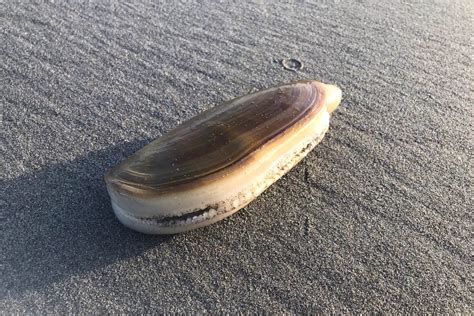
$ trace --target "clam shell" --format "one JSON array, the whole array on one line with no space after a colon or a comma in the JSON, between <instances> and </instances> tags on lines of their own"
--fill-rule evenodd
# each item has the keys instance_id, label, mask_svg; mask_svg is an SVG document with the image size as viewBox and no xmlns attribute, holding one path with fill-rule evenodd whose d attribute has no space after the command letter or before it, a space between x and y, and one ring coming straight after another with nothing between
<instances>
[{"instance_id":1,"label":"clam shell","mask_svg":"<svg viewBox=\"0 0 474 316\"><path fill-rule=\"evenodd\" d=\"M330 114L341 101L341 89L315 81L300 81L275 87L237 98L199 114L141 149L107 173L105 178L114 211L120 221L125 225L140 232L158 234L169 234L182 232L208 225L229 216L249 203L294 166L322 139L328 128Z\"/></svg>"}]
</instances>

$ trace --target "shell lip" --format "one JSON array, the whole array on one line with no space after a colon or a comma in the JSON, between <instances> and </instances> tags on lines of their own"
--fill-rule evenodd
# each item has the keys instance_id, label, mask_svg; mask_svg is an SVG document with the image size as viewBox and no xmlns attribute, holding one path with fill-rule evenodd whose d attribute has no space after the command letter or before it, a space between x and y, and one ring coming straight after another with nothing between
<instances>
[{"instance_id":1,"label":"shell lip","mask_svg":"<svg viewBox=\"0 0 474 316\"><path fill-rule=\"evenodd\" d=\"M107 186L116 191L122 195L140 196L144 197L149 196L154 196L176 190L183 191L191 189L198 185L216 180L216 175L221 174L223 170L245 164L252 160L252 151L250 153L234 162L230 165L198 178L189 178L186 182L171 184L157 188L135 182L129 182L116 176L116 172L120 169L123 162L108 171L104 178ZM315 99L309 109L303 113L301 118L297 120L280 132L273 136L253 151L254 152L262 149L267 144L279 138L284 134L291 132L292 129L297 129L299 124L305 124L305 122L325 109L325 105L334 93L338 91L340 96L340 89L335 86L329 85L313 80L301 80L291 83L305 83L313 85L316 89L317 93ZM330 108L326 107L329 113L333 111L335 106ZM331 103L338 103L337 97Z\"/></svg>"},{"instance_id":2,"label":"shell lip","mask_svg":"<svg viewBox=\"0 0 474 316\"><path fill-rule=\"evenodd\" d=\"M161 216L138 216L125 210L119 205L112 201L112 205L115 213L119 220L126 226L144 233L155 234L174 234L187 231L208 225L230 215L237 210L220 211L220 212L210 206L202 209L197 209L191 212L185 213L179 215Z\"/></svg>"},{"instance_id":3,"label":"shell lip","mask_svg":"<svg viewBox=\"0 0 474 316\"><path fill-rule=\"evenodd\" d=\"M192 225L209 219L213 217L208 218L202 215L209 214L214 209L210 206L208 207L179 215L165 216L143 217L138 217L134 216L135 219L148 222L153 222L162 226L172 227L177 226Z\"/></svg>"}]
</instances>

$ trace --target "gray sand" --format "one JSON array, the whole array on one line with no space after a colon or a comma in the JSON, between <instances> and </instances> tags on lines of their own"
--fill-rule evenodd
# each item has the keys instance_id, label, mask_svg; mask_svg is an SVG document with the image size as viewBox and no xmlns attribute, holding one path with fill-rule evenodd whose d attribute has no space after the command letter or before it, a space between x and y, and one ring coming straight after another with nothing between
<instances>
[{"instance_id":1,"label":"gray sand","mask_svg":"<svg viewBox=\"0 0 474 316\"><path fill-rule=\"evenodd\" d=\"M473 310L471 180L469 160L473 151L472 132L473 77L472 64L472 1L322 1L290 1L285 4L201 4L190 0L167 4L148 1L116 4L106 1L29 1L0 3L0 42L1 166L0 201L2 225L0 311L33 313L190 311L311 312L416 311L465 312ZM294 80L312 78L341 86L345 100L333 116L331 129L322 143L307 158L250 205L227 220L190 233L168 237L145 236L125 228L114 218L102 178L106 170L151 140L203 110L247 92ZM275 60L287 57L299 58L306 66L298 73L285 70Z\"/></svg>"}]
</instances>

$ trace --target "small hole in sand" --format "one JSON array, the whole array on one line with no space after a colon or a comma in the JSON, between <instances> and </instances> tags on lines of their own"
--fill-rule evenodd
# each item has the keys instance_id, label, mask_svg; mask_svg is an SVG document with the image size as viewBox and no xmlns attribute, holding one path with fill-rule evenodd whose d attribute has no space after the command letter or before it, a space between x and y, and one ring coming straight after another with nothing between
<instances>
[{"instance_id":1,"label":"small hole in sand","mask_svg":"<svg viewBox=\"0 0 474 316\"><path fill-rule=\"evenodd\" d=\"M283 59L281 60L281 64L283 67L284 68L291 71L298 71L302 69L303 69L303 64L302 62L298 60L293 58L288 58L290 59Z\"/></svg>"}]
</instances>

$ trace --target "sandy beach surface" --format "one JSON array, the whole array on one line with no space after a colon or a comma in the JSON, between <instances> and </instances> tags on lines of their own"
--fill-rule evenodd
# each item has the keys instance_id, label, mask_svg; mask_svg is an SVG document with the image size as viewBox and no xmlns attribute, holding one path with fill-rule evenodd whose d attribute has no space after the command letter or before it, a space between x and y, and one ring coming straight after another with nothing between
<instances>
[{"instance_id":1,"label":"sandy beach surface","mask_svg":"<svg viewBox=\"0 0 474 316\"><path fill-rule=\"evenodd\" d=\"M472 169L468 163L473 151L472 1L402 1L334 0L237 3L220 1L79 1L4 1L0 6L0 181L1 237L0 309L1 313L212 312L285 312L289 313L390 311L413 312L468 312L473 310L472 245ZM227 220L186 234L160 237L140 234L123 227L114 217L103 180L104 173L116 163L186 119L221 102L255 90L298 79L314 79L341 86L344 100L333 116L331 128L323 142L296 167L252 203ZM282 58L298 58L305 66L300 72L285 71L278 62Z\"/></svg>"}]
</instances>

